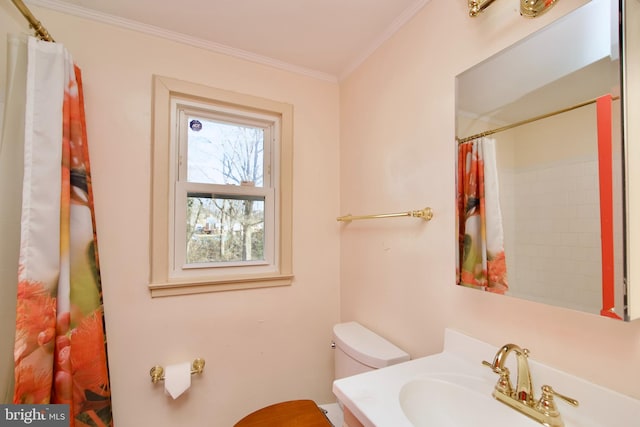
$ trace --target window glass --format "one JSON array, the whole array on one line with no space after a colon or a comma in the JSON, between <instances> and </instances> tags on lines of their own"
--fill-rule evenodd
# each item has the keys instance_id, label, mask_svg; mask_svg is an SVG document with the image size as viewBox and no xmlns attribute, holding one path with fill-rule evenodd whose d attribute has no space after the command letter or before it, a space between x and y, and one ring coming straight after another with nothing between
<instances>
[{"instance_id":1,"label":"window glass","mask_svg":"<svg viewBox=\"0 0 640 427\"><path fill-rule=\"evenodd\" d=\"M186 264L230 262L264 260L265 235L264 230L265 222L264 209L265 201L264 197L221 197L208 194L189 193L187 203Z\"/></svg>"},{"instance_id":2,"label":"window glass","mask_svg":"<svg viewBox=\"0 0 640 427\"><path fill-rule=\"evenodd\" d=\"M226 123L190 115L186 117L188 124L187 136L188 142L187 181L192 182L218 184L263 186L264 156L264 142L265 132L263 128Z\"/></svg>"}]
</instances>

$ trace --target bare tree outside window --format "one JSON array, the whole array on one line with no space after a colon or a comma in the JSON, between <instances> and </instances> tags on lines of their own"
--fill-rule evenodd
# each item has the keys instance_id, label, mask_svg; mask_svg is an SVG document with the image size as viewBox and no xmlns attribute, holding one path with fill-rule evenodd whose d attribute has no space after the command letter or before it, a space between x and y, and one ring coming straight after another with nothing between
<instances>
[{"instance_id":1,"label":"bare tree outside window","mask_svg":"<svg viewBox=\"0 0 640 427\"><path fill-rule=\"evenodd\" d=\"M260 195L239 195L229 191L225 195L225 187L241 186L249 188L264 186L264 129L257 127L230 124L199 117L187 117L190 124L188 131L188 150L187 181L193 182L213 184L211 193L195 192L190 191L187 196L186 236L187 256L186 263L207 263L263 260L265 239L264 227L265 197Z\"/></svg>"}]
</instances>

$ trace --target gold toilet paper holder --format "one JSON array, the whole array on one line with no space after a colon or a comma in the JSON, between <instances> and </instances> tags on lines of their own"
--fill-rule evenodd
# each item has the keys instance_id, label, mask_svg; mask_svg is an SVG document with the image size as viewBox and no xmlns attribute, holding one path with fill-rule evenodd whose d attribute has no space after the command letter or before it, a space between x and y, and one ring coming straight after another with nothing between
<instances>
[{"instance_id":1,"label":"gold toilet paper holder","mask_svg":"<svg viewBox=\"0 0 640 427\"><path fill-rule=\"evenodd\" d=\"M150 373L152 383L155 384L160 381L164 381L164 367L157 365L151 368ZM205 360L201 358L197 358L192 362L191 371L191 375L200 374L203 372L205 364Z\"/></svg>"}]
</instances>

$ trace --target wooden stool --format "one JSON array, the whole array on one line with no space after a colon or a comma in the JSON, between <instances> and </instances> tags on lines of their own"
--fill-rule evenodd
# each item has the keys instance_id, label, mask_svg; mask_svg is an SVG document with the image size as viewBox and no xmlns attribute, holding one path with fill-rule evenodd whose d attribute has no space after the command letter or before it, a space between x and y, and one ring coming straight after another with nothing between
<instances>
[{"instance_id":1,"label":"wooden stool","mask_svg":"<svg viewBox=\"0 0 640 427\"><path fill-rule=\"evenodd\" d=\"M311 400L295 400L275 404L258 410L248 415L235 424L234 427L330 427L332 425L319 407Z\"/></svg>"}]
</instances>

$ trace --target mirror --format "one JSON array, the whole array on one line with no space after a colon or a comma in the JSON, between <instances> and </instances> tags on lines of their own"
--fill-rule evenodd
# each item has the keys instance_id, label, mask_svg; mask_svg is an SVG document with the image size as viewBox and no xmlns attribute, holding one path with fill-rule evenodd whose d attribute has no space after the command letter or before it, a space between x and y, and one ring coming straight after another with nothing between
<instances>
[{"instance_id":1,"label":"mirror","mask_svg":"<svg viewBox=\"0 0 640 427\"><path fill-rule=\"evenodd\" d=\"M490 190L486 191L487 205L471 198L477 206L469 211L469 204L458 193L459 241L458 284L610 317L630 320L626 296L626 252L625 194L626 189L623 141L623 121L623 104L626 99L621 93L621 53L619 13L622 7L617 0L592 0L523 40L456 76L456 132L458 144L489 138L494 141L495 160L484 159L484 165L495 163L495 177L499 208L489 207ZM501 224L501 239L506 265L497 268L485 265L484 279L468 278L479 272L477 265L470 273L464 265L469 255L468 214L475 209L500 215L486 221L493 230L482 228L484 234L494 234L492 222ZM489 284L496 270L503 274L506 266L504 286ZM465 174L459 172L458 184L464 187ZM482 179L493 182L491 172L485 172ZM460 163L468 162L471 154L464 154ZM625 0L636 8L639 0ZM500 257L489 252L488 261Z\"/></svg>"}]
</instances>

